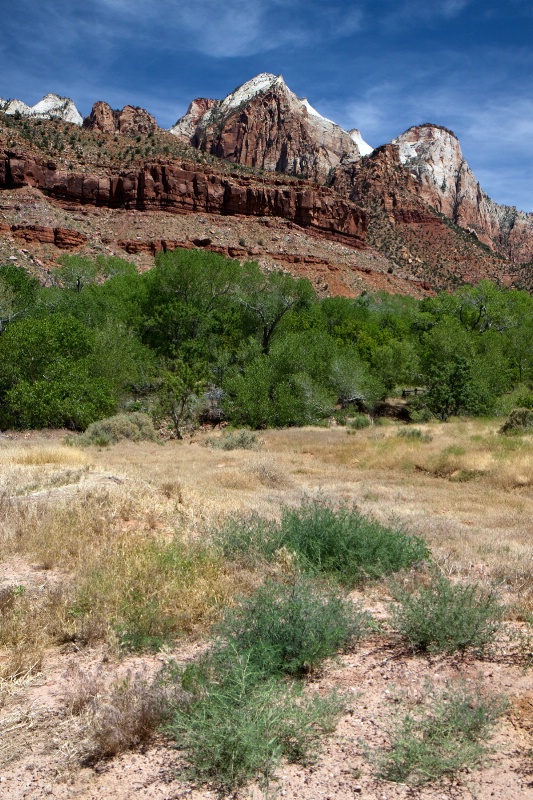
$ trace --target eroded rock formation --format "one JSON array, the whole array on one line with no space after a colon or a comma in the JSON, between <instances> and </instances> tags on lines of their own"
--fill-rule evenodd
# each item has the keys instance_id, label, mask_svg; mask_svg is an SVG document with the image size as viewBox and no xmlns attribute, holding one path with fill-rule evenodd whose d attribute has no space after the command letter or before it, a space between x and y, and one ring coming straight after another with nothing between
<instances>
[{"instance_id":1,"label":"eroded rock formation","mask_svg":"<svg viewBox=\"0 0 533 800\"><path fill-rule=\"evenodd\" d=\"M512 261L525 262L533 260L533 214L528 214L511 207L497 204L483 190L463 156L458 139L451 131L439 126L427 124L412 127L392 142L398 145L399 160L409 172L411 190L440 212L444 214L457 224L475 234L479 240Z\"/></svg>"},{"instance_id":2,"label":"eroded rock formation","mask_svg":"<svg viewBox=\"0 0 533 800\"><path fill-rule=\"evenodd\" d=\"M94 104L90 115L83 120L83 127L111 134L120 134L128 136L150 133L158 128L155 118L145 110L139 107L127 105L121 110L112 109L106 102L99 101Z\"/></svg>"},{"instance_id":3,"label":"eroded rock formation","mask_svg":"<svg viewBox=\"0 0 533 800\"><path fill-rule=\"evenodd\" d=\"M365 240L368 219L362 209L328 189L290 182L279 179L261 182L250 177L226 176L206 167L204 171L187 163L161 163L145 164L143 168L128 170L106 177L91 174L72 172L59 168L55 162L42 160L29 154L8 152L0 161L0 188L14 188L26 185L34 187L59 200L83 204L151 210L162 210L175 213L199 212L281 217L318 232L345 239L356 246Z\"/></svg>"},{"instance_id":4,"label":"eroded rock formation","mask_svg":"<svg viewBox=\"0 0 533 800\"><path fill-rule=\"evenodd\" d=\"M200 116L202 100L194 101L188 112L171 131L200 149L216 156L251 167L303 176L323 183L332 170L343 160L358 160L363 155L356 139L333 122L323 117L305 99L299 99L287 86L282 77L264 73L244 84L218 103L211 103Z\"/></svg>"}]
</instances>

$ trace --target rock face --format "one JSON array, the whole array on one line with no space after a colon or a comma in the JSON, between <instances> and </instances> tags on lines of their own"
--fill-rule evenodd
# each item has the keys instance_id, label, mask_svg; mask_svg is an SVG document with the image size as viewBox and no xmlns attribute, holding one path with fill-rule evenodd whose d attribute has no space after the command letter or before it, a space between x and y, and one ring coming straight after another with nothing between
<instances>
[{"instance_id":1,"label":"rock face","mask_svg":"<svg viewBox=\"0 0 533 800\"><path fill-rule=\"evenodd\" d=\"M52 244L61 249L74 249L85 244L88 238L82 233L71 229L62 228L58 227L54 228L37 225L12 225L7 227L16 237L22 239L28 243Z\"/></svg>"},{"instance_id":2,"label":"rock face","mask_svg":"<svg viewBox=\"0 0 533 800\"><path fill-rule=\"evenodd\" d=\"M83 127L111 134L120 134L128 136L134 136L140 134L145 134L157 130L158 126L154 117L142 108L127 105L121 110L114 110L105 102L99 101L94 104L90 115L83 120Z\"/></svg>"},{"instance_id":3,"label":"rock face","mask_svg":"<svg viewBox=\"0 0 533 800\"><path fill-rule=\"evenodd\" d=\"M43 99L33 106L29 106L17 99L6 101L0 99L0 110L9 115L14 115L18 113L23 116L27 116L44 119L60 119L81 126L83 120L72 100L52 93L46 95Z\"/></svg>"},{"instance_id":4,"label":"rock face","mask_svg":"<svg viewBox=\"0 0 533 800\"><path fill-rule=\"evenodd\" d=\"M250 167L303 176L324 183L331 171L343 161L360 159L362 155L359 142L337 125L316 112L306 99L299 99L287 86L281 76L263 73L240 87L219 103L213 103L199 116L202 100L194 101L187 114L170 131L186 139L196 147L213 155Z\"/></svg>"},{"instance_id":5,"label":"rock face","mask_svg":"<svg viewBox=\"0 0 533 800\"><path fill-rule=\"evenodd\" d=\"M472 171L463 157L459 142L453 132L441 127L428 124L411 128L392 142L398 146L399 161L409 171L411 190L440 212L452 219L455 223L475 234L478 239L511 261L525 262L533 260L533 214L527 214L512 207L497 204L484 192Z\"/></svg>"},{"instance_id":6,"label":"rock face","mask_svg":"<svg viewBox=\"0 0 533 800\"><path fill-rule=\"evenodd\" d=\"M200 170L197 166L186 163L148 163L142 168L104 177L59 169L55 162L42 160L24 152L14 153L10 152L0 159L0 188L14 188L26 185L42 190L54 198L75 203L144 210L163 210L173 213L205 212L214 214L281 217L307 228L347 242L353 246L361 245L366 237L367 219L365 212L353 203L337 195L330 189L301 185L280 180L258 181L246 176L225 176L210 169Z\"/></svg>"},{"instance_id":7,"label":"rock face","mask_svg":"<svg viewBox=\"0 0 533 800\"><path fill-rule=\"evenodd\" d=\"M209 109L219 107L222 101L205 98L196 98L191 102L185 115L171 128L169 132L189 144L193 143L195 136L196 130L202 118Z\"/></svg>"}]
</instances>

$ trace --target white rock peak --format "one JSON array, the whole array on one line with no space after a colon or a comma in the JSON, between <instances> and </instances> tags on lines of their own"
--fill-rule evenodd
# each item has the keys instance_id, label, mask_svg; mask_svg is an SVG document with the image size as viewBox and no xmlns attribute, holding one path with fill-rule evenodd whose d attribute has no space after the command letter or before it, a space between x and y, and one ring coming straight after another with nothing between
<instances>
[{"instance_id":1,"label":"white rock peak","mask_svg":"<svg viewBox=\"0 0 533 800\"><path fill-rule=\"evenodd\" d=\"M358 147L359 151L362 156L370 155L374 150L362 137L360 131L357 129L353 129L349 131L349 134Z\"/></svg>"},{"instance_id":2,"label":"white rock peak","mask_svg":"<svg viewBox=\"0 0 533 800\"><path fill-rule=\"evenodd\" d=\"M23 116L27 116L44 119L58 118L71 123L81 126L83 119L72 100L53 93L49 93L42 98L38 103L30 107L23 102L17 99L6 101L0 101L0 110L9 115L15 115L17 112Z\"/></svg>"}]
</instances>

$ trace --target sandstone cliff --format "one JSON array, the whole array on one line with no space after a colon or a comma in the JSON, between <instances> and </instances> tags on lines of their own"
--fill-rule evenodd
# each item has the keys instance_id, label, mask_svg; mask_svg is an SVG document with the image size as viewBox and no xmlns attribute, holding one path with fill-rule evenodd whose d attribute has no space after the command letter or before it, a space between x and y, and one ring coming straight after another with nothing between
<instances>
[{"instance_id":1,"label":"sandstone cliff","mask_svg":"<svg viewBox=\"0 0 533 800\"><path fill-rule=\"evenodd\" d=\"M474 233L482 242L512 261L525 262L533 260L533 214L527 214L512 207L497 204L484 192L462 154L459 142L452 132L442 127L427 124L412 127L392 142L398 145L399 162L408 170L410 178L410 188L425 201L459 225Z\"/></svg>"},{"instance_id":2,"label":"sandstone cliff","mask_svg":"<svg viewBox=\"0 0 533 800\"><path fill-rule=\"evenodd\" d=\"M345 240L353 246L361 245L366 237L367 221L365 212L354 204L327 189L275 179L261 181L247 176L225 176L210 169L187 163L146 163L142 168L127 170L106 177L61 169L55 162L38 158L25 152L8 152L0 160L0 188L34 187L57 199L74 203L144 210L162 210L173 213L205 212L214 214L281 217L314 231Z\"/></svg>"},{"instance_id":3,"label":"sandstone cliff","mask_svg":"<svg viewBox=\"0 0 533 800\"><path fill-rule=\"evenodd\" d=\"M356 139L333 122L319 115L305 99L299 99L287 86L282 77L264 73L244 84L220 102L197 100L182 119L170 131L176 135L187 138L195 147L224 159L255 168L303 176L322 183L343 160L359 160L362 154ZM201 103L210 103L200 117Z\"/></svg>"},{"instance_id":4,"label":"sandstone cliff","mask_svg":"<svg viewBox=\"0 0 533 800\"><path fill-rule=\"evenodd\" d=\"M105 102L99 101L94 104L90 115L83 120L83 127L111 134L116 133L129 136L149 133L158 129L155 118L145 110L141 108L127 105L121 110L114 110Z\"/></svg>"}]
</instances>

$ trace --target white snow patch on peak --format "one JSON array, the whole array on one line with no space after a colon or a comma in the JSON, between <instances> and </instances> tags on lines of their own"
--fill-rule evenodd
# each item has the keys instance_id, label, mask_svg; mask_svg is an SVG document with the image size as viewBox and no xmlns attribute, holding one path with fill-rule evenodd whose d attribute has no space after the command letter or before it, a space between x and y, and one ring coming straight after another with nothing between
<instances>
[{"instance_id":1,"label":"white snow patch on peak","mask_svg":"<svg viewBox=\"0 0 533 800\"><path fill-rule=\"evenodd\" d=\"M276 84L285 87L285 83L281 75L277 76L269 73L262 73L239 87L225 98L219 108L226 111L239 106L261 92L272 87Z\"/></svg>"},{"instance_id":2,"label":"white snow patch on peak","mask_svg":"<svg viewBox=\"0 0 533 800\"><path fill-rule=\"evenodd\" d=\"M358 148L361 155L364 156L368 155L372 153L374 149L363 139L359 130L357 129L353 129L349 131L349 135L356 144Z\"/></svg>"},{"instance_id":3,"label":"white snow patch on peak","mask_svg":"<svg viewBox=\"0 0 533 800\"><path fill-rule=\"evenodd\" d=\"M302 98L301 101L306 108L309 114L332 124L336 126L336 123L320 114L308 101L307 98Z\"/></svg>"},{"instance_id":4,"label":"white snow patch on peak","mask_svg":"<svg viewBox=\"0 0 533 800\"><path fill-rule=\"evenodd\" d=\"M54 117L59 117L65 121L80 125L82 124L83 120L71 99L59 96L53 93L48 93L43 99L33 106L32 110L35 115L39 115Z\"/></svg>"}]
</instances>

